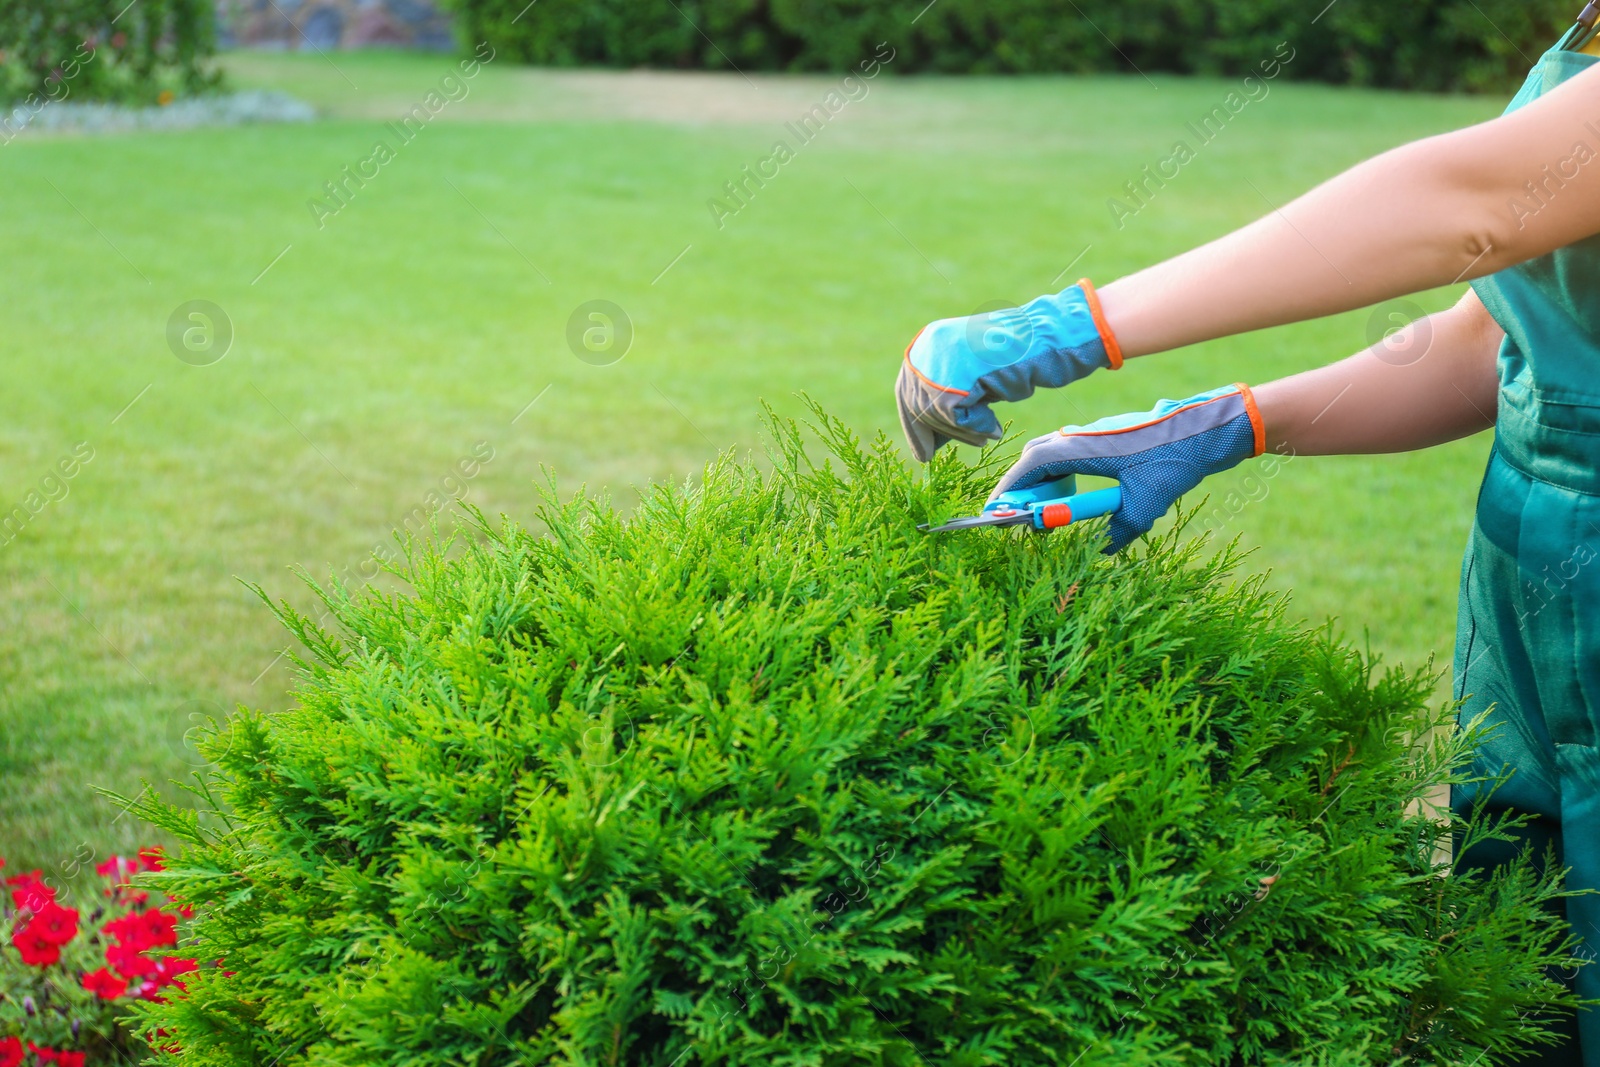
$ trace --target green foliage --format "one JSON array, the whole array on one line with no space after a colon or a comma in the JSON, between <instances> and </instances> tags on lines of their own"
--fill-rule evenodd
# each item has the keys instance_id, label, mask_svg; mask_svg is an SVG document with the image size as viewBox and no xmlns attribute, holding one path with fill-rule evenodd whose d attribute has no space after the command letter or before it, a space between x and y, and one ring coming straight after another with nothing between
<instances>
[{"instance_id":1,"label":"green foliage","mask_svg":"<svg viewBox=\"0 0 1600 1067\"><path fill-rule=\"evenodd\" d=\"M214 53L214 12L209 0L84 0L9 0L0 6L0 103L21 103L31 107L66 99L122 101L155 104L164 93L193 94L215 86L219 75L205 63Z\"/></svg>"},{"instance_id":2,"label":"green foliage","mask_svg":"<svg viewBox=\"0 0 1600 1067\"><path fill-rule=\"evenodd\" d=\"M1569 25L1579 5L1528 4L1513 0L1452 0L1423 4L1398 4L1375 0L1342 0L1329 8L1288 0L1136 0L1084 10L1047 0L777 0L761 5L752 0L544 0L530 9L519 0L447 0L458 13L464 40L484 41L523 61L553 64L849 71L885 43L898 52L894 70L996 73L1112 70L1246 75L1257 73L1283 41L1301 57L1286 70L1290 77L1429 90L1502 90L1515 86L1538 55Z\"/></svg>"},{"instance_id":3,"label":"green foliage","mask_svg":"<svg viewBox=\"0 0 1600 1067\"><path fill-rule=\"evenodd\" d=\"M1230 580L1237 557L1168 537L1109 560L1096 529L927 536L914 526L976 506L995 476L995 454L968 468L948 453L914 476L885 437L867 447L818 411L831 461L812 463L797 425L773 418L770 474L725 456L693 487L656 487L627 519L599 501L545 499L542 536L474 514L465 537L411 548L401 568L412 594L318 589L338 626L326 631L283 604L275 610L306 648L298 706L273 716L243 712L206 747L218 770L196 784L200 812L147 801L133 809L188 844L151 883L198 907L191 953L227 966L192 976L188 998L141 1010L181 1046L184 1065L463 1064L685 1065L1315 1063L1494 1062L1541 1036L1540 1019L1569 999L1544 968L1575 964L1549 910L1559 883L1522 865L1485 882L1454 878L1436 859L1454 828L1424 804L1474 741L1426 707L1429 677L1388 671L1324 633L1293 629L1259 579Z\"/></svg>"}]
</instances>

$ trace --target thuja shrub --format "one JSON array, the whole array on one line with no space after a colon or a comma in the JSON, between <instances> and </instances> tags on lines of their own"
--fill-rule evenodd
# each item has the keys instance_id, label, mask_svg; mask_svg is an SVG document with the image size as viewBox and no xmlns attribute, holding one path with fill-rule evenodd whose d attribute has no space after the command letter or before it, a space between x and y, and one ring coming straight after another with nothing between
<instances>
[{"instance_id":1,"label":"thuja shrub","mask_svg":"<svg viewBox=\"0 0 1600 1067\"><path fill-rule=\"evenodd\" d=\"M145 802L136 810L188 844L148 881L197 908L186 954L226 963L190 976L186 997L139 1009L171 1042L160 1061L189 1065L454 1064L689 1065L1070 1064L1495 1062L1543 1037L1547 1014L1570 1001L1552 976L1576 963L1550 907L1560 889L1524 863L1485 881L1456 877L1439 858L1455 826L1424 802L1473 738L1441 730L1428 675L1385 670L1327 633L1290 626L1259 578L1230 578L1237 559L1170 535L1107 559L1097 528L925 535L915 525L979 506L996 473L993 454L971 468L948 456L914 474L883 437L868 447L818 412L829 460L812 462L801 428L774 420L770 469L724 457L690 487L655 487L628 517L595 500L545 498L539 533L475 514L454 541L413 545L397 570L410 593L318 587L333 622L326 630L281 602L276 610L304 647L296 706L274 715L242 713L208 742L216 767L198 811Z\"/></svg>"}]
</instances>

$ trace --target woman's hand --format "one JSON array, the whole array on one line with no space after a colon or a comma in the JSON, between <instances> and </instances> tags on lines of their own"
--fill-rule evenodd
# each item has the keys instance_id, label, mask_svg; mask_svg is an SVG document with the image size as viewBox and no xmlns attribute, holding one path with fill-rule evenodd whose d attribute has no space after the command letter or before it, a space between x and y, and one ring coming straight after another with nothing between
<instances>
[{"instance_id":1,"label":"woman's hand","mask_svg":"<svg viewBox=\"0 0 1600 1067\"><path fill-rule=\"evenodd\" d=\"M1207 476L1230 468L1263 451L1266 430L1249 388L1238 383L1179 401L1161 400L1151 411L1109 417L1085 426L1068 426L1029 442L1021 456L996 487L990 501L1002 494L1068 475L1084 474L1116 478L1121 487L1121 503L1110 517L1108 554L1118 552L1144 533L1183 495Z\"/></svg>"},{"instance_id":2,"label":"woman's hand","mask_svg":"<svg viewBox=\"0 0 1600 1067\"><path fill-rule=\"evenodd\" d=\"M989 405L996 400L1021 401L1038 388L1061 387L1104 367L1117 368L1122 361L1115 337L1105 328L1093 288L1086 279L1056 295L1039 297L1021 307L938 321L923 328L907 348L895 389L902 427L917 461L928 462L938 448L952 439L977 446L1002 437L1001 427Z\"/></svg>"}]
</instances>

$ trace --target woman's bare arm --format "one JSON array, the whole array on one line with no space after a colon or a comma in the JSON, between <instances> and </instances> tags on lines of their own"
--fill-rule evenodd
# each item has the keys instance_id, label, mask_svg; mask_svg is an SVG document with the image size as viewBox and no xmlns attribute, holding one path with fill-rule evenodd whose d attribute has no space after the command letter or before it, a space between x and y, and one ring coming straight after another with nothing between
<instances>
[{"instance_id":1,"label":"woman's bare arm","mask_svg":"<svg viewBox=\"0 0 1600 1067\"><path fill-rule=\"evenodd\" d=\"M1380 453L1416 450L1465 436L1494 424L1497 396L1496 356L1503 334L1476 296L1470 292L1452 308L1413 323L1387 342L1329 365L1255 387L1254 393L1266 427L1269 450L1304 455Z\"/></svg>"},{"instance_id":2,"label":"woman's bare arm","mask_svg":"<svg viewBox=\"0 0 1600 1067\"><path fill-rule=\"evenodd\" d=\"M1363 307L1386 299L1491 273L1600 232L1600 70L1585 72L1517 111L1491 121L1396 148L1351 169L1234 233L1100 288L1103 312L1126 357L1168 350L1196 342Z\"/></svg>"}]
</instances>

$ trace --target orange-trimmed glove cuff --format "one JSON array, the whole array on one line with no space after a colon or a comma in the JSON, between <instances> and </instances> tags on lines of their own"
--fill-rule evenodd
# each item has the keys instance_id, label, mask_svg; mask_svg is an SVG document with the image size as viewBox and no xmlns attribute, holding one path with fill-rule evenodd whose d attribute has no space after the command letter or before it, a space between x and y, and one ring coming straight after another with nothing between
<instances>
[{"instance_id":1,"label":"orange-trimmed glove cuff","mask_svg":"<svg viewBox=\"0 0 1600 1067\"><path fill-rule=\"evenodd\" d=\"M1083 292L1092 318L1106 352L1110 369L1120 369L1124 361L1118 341L1105 317L1096 291L1091 281L1086 277L1079 280L1077 284Z\"/></svg>"},{"instance_id":2,"label":"orange-trimmed glove cuff","mask_svg":"<svg viewBox=\"0 0 1600 1067\"><path fill-rule=\"evenodd\" d=\"M1248 385L1239 381L1236 385L1239 390L1254 433L1254 447L1253 456L1261 456L1266 449L1266 435L1265 424L1252 390Z\"/></svg>"}]
</instances>

